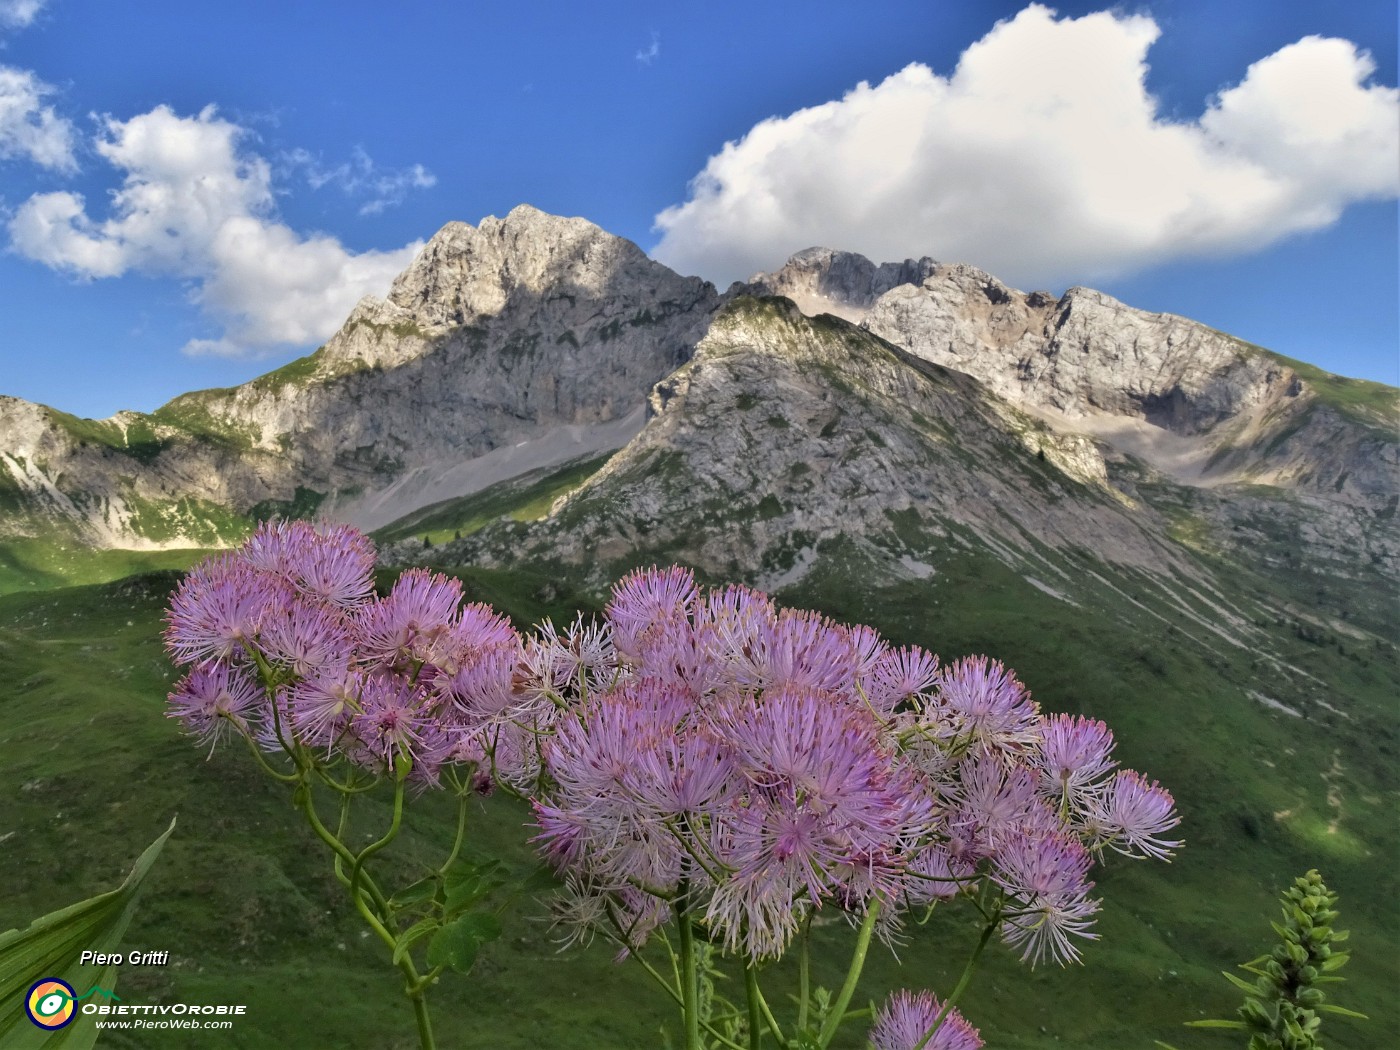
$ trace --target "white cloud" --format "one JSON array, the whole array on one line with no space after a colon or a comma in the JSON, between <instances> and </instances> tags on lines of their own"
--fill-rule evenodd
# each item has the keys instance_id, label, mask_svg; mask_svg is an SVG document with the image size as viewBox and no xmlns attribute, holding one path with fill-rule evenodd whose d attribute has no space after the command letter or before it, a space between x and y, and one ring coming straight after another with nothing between
<instances>
[{"instance_id":1,"label":"white cloud","mask_svg":"<svg viewBox=\"0 0 1400 1050\"><path fill-rule=\"evenodd\" d=\"M395 251L352 253L330 236L302 236L276 219L270 168L263 158L240 148L244 129L218 117L212 106L193 117L181 117L164 105L124 122L108 118L94 145L97 153L125 174L121 188L113 193L109 218L99 221L89 216L82 196L67 192L36 194L19 207L8 225L14 248L29 258L83 278L114 277L130 272L192 280L192 298L227 330L218 339L191 341L186 352L249 356L283 344L304 345L324 339L340 325L361 296L383 292L421 246L421 241Z\"/></svg>"},{"instance_id":2,"label":"white cloud","mask_svg":"<svg viewBox=\"0 0 1400 1050\"><path fill-rule=\"evenodd\" d=\"M350 197L368 197L359 210L360 215L378 214L390 207L402 204L410 190L432 188L438 179L421 164L415 164L405 169L385 170L378 167L362 147L355 147L350 160L331 168L326 168L306 150L300 148L285 155L290 167L302 169L309 185L315 190L331 184Z\"/></svg>"},{"instance_id":3,"label":"white cloud","mask_svg":"<svg viewBox=\"0 0 1400 1050\"><path fill-rule=\"evenodd\" d=\"M70 122L42 101L55 90L29 71L0 65L0 159L26 158L45 167L68 173L77 169L74 154L74 130Z\"/></svg>"},{"instance_id":4,"label":"white cloud","mask_svg":"<svg viewBox=\"0 0 1400 1050\"><path fill-rule=\"evenodd\" d=\"M650 65L660 56L660 36L658 32L652 31L649 45L635 53L635 60L644 65Z\"/></svg>"},{"instance_id":5,"label":"white cloud","mask_svg":"<svg viewBox=\"0 0 1400 1050\"><path fill-rule=\"evenodd\" d=\"M0 28L24 28L31 24L45 5L46 0L0 0Z\"/></svg>"},{"instance_id":6,"label":"white cloud","mask_svg":"<svg viewBox=\"0 0 1400 1050\"><path fill-rule=\"evenodd\" d=\"M1376 66L1348 41L1307 37L1253 64L1239 84L1211 100L1199 121L1175 122L1161 115L1144 85L1147 51L1160 32L1150 17L1104 12L1057 21L1054 11L1033 4L970 46L949 78L915 63L873 87L863 82L839 100L760 122L739 141L727 143L690 185L690 199L657 215L657 258L678 269L725 281L776 265L792 252L814 244L849 249L883 261L923 255L973 263L1025 288L1100 279L1176 258L1237 253L1257 249L1293 233L1329 226L1352 201L1394 197L1400 187L1400 92L1367 83Z\"/></svg>"}]
</instances>

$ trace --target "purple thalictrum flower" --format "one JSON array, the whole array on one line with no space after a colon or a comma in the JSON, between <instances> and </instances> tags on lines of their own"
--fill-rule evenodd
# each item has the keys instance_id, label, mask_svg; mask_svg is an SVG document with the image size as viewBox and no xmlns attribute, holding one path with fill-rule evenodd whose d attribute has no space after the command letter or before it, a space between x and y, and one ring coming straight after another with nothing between
<instances>
[{"instance_id":1,"label":"purple thalictrum flower","mask_svg":"<svg viewBox=\"0 0 1400 1050\"><path fill-rule=\"evenodd\" d=\"M196 666L176 687L169 697L170 709L166 715L181 719L187 730L212 748L221 739L233 733L248 733L266 696L256 682L242 669L208 661Z\"/></svg>"},{"instance_id":2,"label":"purple thalictrum flower","mask_svg":"<svg viewBox=\"0 0 1400 1050\"><path fill-rule=\"evenodd\" d=\"M255 641L262 622L269 610L281 607L292 600L291 587L280 578L255 572L233 556L225 555L207 561L189 573L172 598L165 634L166 648L177 663L188 664L204 660L240 661L247 658L249 646Z\"/></svg>"},{"instance_id":3,"label":"purple thalictrum flower","mask_svg":"<svg viewBox=\"0 0 1400 1050\"><path fill-rule=\"evenodd\" d=\"M1075 839L1053 831L1030 831L1013 834L996 853L994 879L1014 898L1008 904L1002 934L1007 944L1022 951L1022 960L1036 965L1047 957L1062 964L1079 960L1079 951L1070 938L1098 939L1091 927L1100 903L1088 895L1094 884L1086 879L1093 860L1086 849Z\"/></svg>"},{"instance_id":4,"label":"purple thalictrum flower","mask_svg":"<svg viewBox=\"0 0 1400 1050\"><path fill-rule=\"evenodd\" d=\"M1079 716L1059 714L1041 720L1042 741L1032 760L1039 773L1039 788L1043 796L1054 805L1066 807L1068 812L1081 812L1087 805L1090 798L1117 764L1111 757L1114 745L1113 735L1104 722Z\"/></svg>"},{"instance_id":5,"label":"purple thalictrum flower","mask_svg":"<svg viewBox=\"0 0 1400 1050\"><path fill-rule=\"evenodd\" d=\"M673 566L664 570L654 568L636 571L623 578L613 589L613 597L606 609L608 621L612 625L616 649L629 659L639 657L641 642L648 633L687 621L694 605L697 589L693 575L689 570Z\"/></svg>"},{"instance_id":6,"label":"purple thalictrum flower","mask_svg":"<svg viewBox=\"0 0 1400 1050\"><path fill-rule=\"evenodd\" d=\"M943 715L948 719L950 735L969 743L975 752L1020 755L1028 746L1040 741L1040 727L1037 708L1022 684L1001 663L982 656L975 656L959 660L939 672L937 683Z\"/></svg>"},{"instance_id":7,"label":"purple thalictrum flower","mask_svg":"<svg viewBox=\"0 0 1400 1050\"><path fill-rule=\"evenodd\" d=\"M977 1029L973 1028L956 1009L950 1009L931 1038L924 1040L945 1007L931 992L899 990L890 996L876 1014L868 1037L875 1050L914 1050L921 1047L925 1050L979 1050L984 1044Z\"/></svg>"},{"instance_id":8,"label":"purple thalictrum flower","mask_svg":"<svg viewBox=\"0 0 1400 1050\"><path fill-rule=\"evenodd\" d=\"M426 661L446 644L461 598L461 584L458 580L420 569L410 569L402 574L386 597L360 607L357 613L361 658L379 662L388 667L408 669L416 662Z\"/></svg>"},{"instance_id":9,"label":"purple thalictrum flower","mask_svg":"<svg viewBox=\"0 0 1400 1050\"><path fill-rule=\"evenodd\" d=\"M1105 845L1127 856L1166 859L1182 844L1180 840L1171 840L1161 837L1181 822L1175 811L1173 796L1155 781L1150 782L1135 771L1125 770L1117 773L1093 805L1084 825L1091 836L1091 845Z\"/></svg>"}]
</instances>

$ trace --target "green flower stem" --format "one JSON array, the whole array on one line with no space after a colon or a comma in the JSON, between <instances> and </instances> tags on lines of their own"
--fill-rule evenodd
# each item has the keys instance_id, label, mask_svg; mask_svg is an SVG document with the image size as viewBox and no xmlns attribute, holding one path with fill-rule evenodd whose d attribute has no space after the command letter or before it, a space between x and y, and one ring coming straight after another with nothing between
<instances>
[{"instance_id":1,"label":"green flower stem","mask_svg":"<svg viewBox=\"0 0 1400 1050\"><path fill-rule=\"evenodd\" d=\"M761 1050L762 1042L762 1033L761 1012L758 1001L758 991L756 971L747 958L744 962L744 972L747 1006L748 1038L749 1050Z\"/></svg>"},{"instance_id":2,"label":"green flower stem","mask_svg":"<svg viewBox=\"0 0 1400 1050\"><path fill-rule=\"evenodd\" d=\"M930 1028L924 1034L912 1050L923 1050L938 1031L947 1016L958 1001L968 985L982 953L992 934L1000 922L1000 908L999 905L990 922L985 926L978 943L967 963L953 992L948 996Z\"/></svg>"},{"instance_id":3,"label":"green flower stem","mask_svg":"<svg viewBox=\"0 0 1400 1050\"><path fill-rule=\"evenodd\" d=\"M422 1050L435 1050L436 1045L433 1034L424 991L420 988L408 994L413 1003L420 1041ZM409 969L413 967L410 962Z\"/></svg>"},{"instance_id":4,"label":"green flower stem","mask_svg":"<svg viewBox=\"0 0 1400 1050\"><path fill-rule=\"evenodd\" d=\"M683 998L673 985L669 982L648 962L638 952L630 952L629 957L637 961L653 979L677 1005L683 1006ZM748 1049L728 1038L715 1028L709 1022L702 1021L701 1025L715 1040L732 1050L746 1050Z\"/></svg>"},{"instance_id":5,"label":"green flower stem","mask_svg":"<svg viewBox=\"0 0 1400 1050\"><path fill-rule=\"evenodd\" d=\"M744 962L744 973L749 1023L749 1038L751 1050L757 1050L761 1046L762 1022L766 1022L780 1047L786 1048L788 1044L781 1032L778 1024L758 985L757 968L747 958Z\"/></svg>"},{"instance_id":6,"label":"green flower stem","mask_svg":"<svg viewBox=\"0 0 1400 1050\"><path fill-rule=\"evenodd\" d=\"M257 647L244 641L244 649L252 658L258 671L260 681L268 696L273 719L273 727L277 740L285 752L292 756L300 771L305 766L292 743L284 735L275 693L277 677L265 658Z\"/></svg>"},{"instance_id":7,"label":"green flower stem","mask_svg":"<svg viewBox=\"0 0 1400 1050\"><path fill-rule=\"evenodd\" d=\"M375 910L387 919L387 901L373 880L359 869L363 860L373 849L368 847L358 855L352 852L338 836L327 829L316 811L310 783L303 777L296 792L298 802L316 834L335 854L337 876L347 888L357 911L393 954L398 949L398 940L369 906L372 900ZM422 1050L436 1050L424 991L437 974L421 977L409 953L404 953L396 964L404 976L405 992L413 1006ZM396 834L401 817L403 782L401 778L396 787L395 817L389 840ZM343 800L340 820L342 833L348 806ZM345 877L342 866L345 862L352 865L353 875Z\"/></svg>"},{"instance_id":8,"label":"green flower stem","mask_svg":"<svg viewBox=\"0 0 1400 1050\"><path fill-rule=\"evenodd\" d=\"M797 1028L799 1033L805 1033L807 1027L810 996L810 915L804 920L800 936L799 967L799 994Z\"/></svg>"},{"instance_id":9,"label":"green flower stem","mask_svg":"<svg viewBox=\"0 0 1400 1050\"><path fill-rule=\"evenodd\" d=\"M401 827L405 789L405 781L403 777L396 777L392 819L390 827L384 836L366 846L355 856L350 877L350 888L352 895L356 893L361 879L364 862L375 853L389 845L397 835Z\"/></svg>"},{"instance_id":10,"label":"green flower stem","mask_svg":"<svg viewBox=\"0 0 1400 1050\"><path fill-rule=\"evenodd\" d=\"M678 888L678 895L674 905L679 930L682 1004L685 1033L685 1050L702 1050L699 1032L700 1023L699 1010L699 988L693 928L686 898L688 888L684 882Z\"/></svg>"},{"instance_id":11,"label":"green flower stem","mask_svg":"<svg viewBox=\"0 0 1400 1050\"><path fill-rule=\"evenodd\" d=\"M824 1050L828 1047L844 1017L848 1005L853 996L864 965L875 926L882 908L882 901L877 897L870 906L861 925L847 976L836 1001L818 1036L818 1045Z\"/></svg>"},{"instance_id":12,"label":"green flower stem","mask_svg":"<svg viewBox=\"0 0 1400 1050\"><path fill-rule=\"evenodd\" d=\"M445 875L447 871L455 861L459 853L464 840L469 798L467 794L463 793L458 797L458 820L453 845L447 858L439 869L439 873Z\"/></svg>"}]
</instances>

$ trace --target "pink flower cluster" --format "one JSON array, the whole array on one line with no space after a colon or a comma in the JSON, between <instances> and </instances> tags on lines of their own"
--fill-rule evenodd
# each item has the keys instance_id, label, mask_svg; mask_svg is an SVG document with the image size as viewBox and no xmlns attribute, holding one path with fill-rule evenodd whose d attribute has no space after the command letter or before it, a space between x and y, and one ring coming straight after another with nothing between
<instances>
[{"instance_id":1,"label":"pink flower cluster","mask_svg":"<svg viewBox=\"0 0 1400 1050\"><path fill-rule=\"evenodd\" d=\"M470 763L484 774L496 751L538 751L514 719L515 679L521 642L509 623L484 604L463 604L460 581L420 570L405 571L386 597L375 597L372 584L375 551L368 538L348 527L291 522L263 524L241 549L206 560L190 572L172 599L164 641L174 661L191 668L170 695L170 714L210 746L232 734L248 735L268 751L304 749L319 756L340 757L380 774L408 765L413 782L434 785L446 763Z\"/></svg>"},{"instance_id":2,"label":"pink flower cluster","mask_svg":"<svg viewBox=\"0 0 1400 1050\"><path fill-rule=\"evenodd\" d=\"M944 1005L928 991L913 993L903 989L893 994L876 1014L869 1038L874 1050L914 1050L922 1045L925 1050L978 1050L985 1045L978 1032L956 1009L950 1009L934 1035L926 1042L921 1041L937 1021Z\"/></svg>"},{"instance_id":3,"label":"pink flower cluster","mask_svg":"<svg viewBox=\"0 0 1400 1050\"><path fill-rule=\"evenodd\" d=\"M616 586L603 626L535 638L535 680L560 711L542 748L548 787L537 800L538 844L568 884L559 915L577 937L601 928L639 948L679 902L729 950L755 960L780 956L809 914L828 905L856 917L880 901L882 929L891 934L910 909L985 889L999 899L1002 938L1029 962L1074 960L1099 908L1088 873L1101 850L1164 859L1179 843L1165 837L1178 822L1169 792L1131 771L1115 771L1112 735L1102 721L1042 713L1018 680L1000 664L977 656L945 666L919 647L893 648L868 627L844 627L805 610L778 610L765 595L739 587L703 591L685 569L634 572Z\"/></svg>"}]
</instances>

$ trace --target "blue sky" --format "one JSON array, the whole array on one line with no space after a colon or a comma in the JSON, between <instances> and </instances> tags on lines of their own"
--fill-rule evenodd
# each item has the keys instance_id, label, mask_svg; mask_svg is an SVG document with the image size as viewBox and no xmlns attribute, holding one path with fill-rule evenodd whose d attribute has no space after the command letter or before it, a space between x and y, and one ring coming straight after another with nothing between
<instances>
[{"instance_id":1,"label":"blue sky","mask_svg":"<svg viewBox=\"0 0 1400 1050\"><path fill-rule=\"evenodd\" d=\"M361 292L382 292L419 243L448 221L503 214L519 202L591 220L681 268L724 284L817 242L892 259L916 254L978 264L1022 288L1092 284L1140 308L1177 312L1339 373L1400 383L1400 274L1397 270L1396 9L1393 3L1150 2L1135 6L920 2L724 4L615 3L244 3L233 5L87 0L0 0L0 391L88 416L155 407L184 390L238 383L312 349L332 332Z\"/></svg>"}]
</instances>

